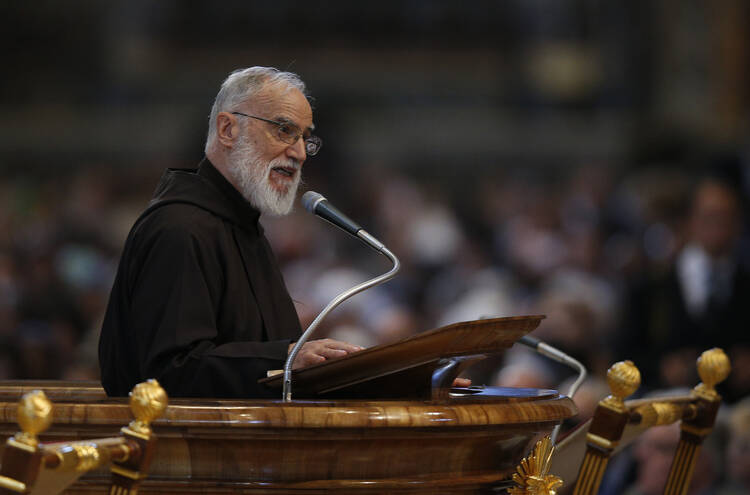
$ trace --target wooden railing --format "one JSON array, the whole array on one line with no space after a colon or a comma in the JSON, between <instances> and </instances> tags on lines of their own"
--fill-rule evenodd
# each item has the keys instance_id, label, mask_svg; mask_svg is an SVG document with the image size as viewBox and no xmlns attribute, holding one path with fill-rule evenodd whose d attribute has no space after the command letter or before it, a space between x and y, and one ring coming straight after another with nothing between
<instances>
[{"instance_id":1,"label":"wooden railing","mask_svg":"<svg viewBox=\"0 0 750 495\"><path fill-rule=\"evenodd\" d=\"M664 495L683 495L687 492L695 463L703 441L713 428L721 398L714 387L728 376L731 364L722 349L714 348L703 353L696 363L702 381L688 396L632 401L623 400L636 391L640 384L640 373L632 362L625 361L614 364L608 372L608 381L612 393L598 404L586 435L586 451L579 469L573 495L593 495L597 493L610 457L618 448L626 430L631 429L629 436L654 426L671 424L680 421L681 435L664 490Z\"/></svg>"},{"instance_id":2,"label":"wooden railing","mask_svg":"<svg viewBox=\"0 0 750 495\"><path fill-rule=\"evenodd\" d=\"M154 379L135 386L130 395L130 407L135 419L127 426L122 428L119 436L70 442L44 443L39 442L37 435L49 427L53 418L53 405L41 390L27 392L19 402L16 419L22 431L8 439L5 446L0 467L0 495L24 493L36 493L51 494L59 493L88 471L109 463L111 474L110 495L131 495L137 493L139 483L147 474L155 448L156 438L151 431L150 423L165 411L167 404L167 394Z\"/></svg>"}]
</instances>

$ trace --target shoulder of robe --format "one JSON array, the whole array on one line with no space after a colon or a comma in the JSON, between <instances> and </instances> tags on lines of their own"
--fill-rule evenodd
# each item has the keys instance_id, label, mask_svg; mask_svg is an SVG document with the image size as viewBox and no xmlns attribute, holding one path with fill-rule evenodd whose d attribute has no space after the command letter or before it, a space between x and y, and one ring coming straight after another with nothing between
<instances>
[{"instance_id":1,"label":"shoulder of robe","mask_svg":"<svg viewBox=\"0 0 750 495\"><path fill-rule=\"evenodd\" d=\"M147 248L154 242L165 243L169 246L176 245L181 245L188 241L198 241L212 243L219 241L222 232L225 232L227 227L223 219L204 209L191 204L183 203L172 203L155 209L142 218L134 228L133 242L138 246Z\"/></svg>"},{"instance_id":2,"label":"shoulder of robe","mask_svg":"<svg viewBox=\"0 0 750 495\"><path fill-rule=\"evenodd\" d=\"M163 230L190 233L199 233L223 228L224 220L219 216L207 210L188 203L171 203L155 209L142 218L136 226L137 232L159 231Z\"/></svg>"}]
</instances>

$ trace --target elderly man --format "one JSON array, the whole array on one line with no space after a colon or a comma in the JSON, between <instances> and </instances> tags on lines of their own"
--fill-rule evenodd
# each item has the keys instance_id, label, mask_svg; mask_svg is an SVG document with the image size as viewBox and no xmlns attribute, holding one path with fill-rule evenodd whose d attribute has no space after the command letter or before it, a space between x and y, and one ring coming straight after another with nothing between
<instances>
[{"instance_id":1,"label":"elderly man","mask_svg":"<svg viewBox=\"0 0 750 495\"><path fill-rule=\"evenodd\" d=\"M99 349L102 384L109 395L123 396L137 383L151 377L157 378L172 397L268 397L277 394L256 383L268 370L281 368L295 339L301 334L300 324L272 252L259 223L259 214L284 215L292 209L304 160L319 151L322 141L312 134L314 125L303 82L294 74L263 67L254 67L233 72L223 83L212 108L204 159L196 170L166 170L148 208L137 220L127 239L102 328ZM329 339L307 342L295 359L294 368L359 351L360 347Z\"/></svg>"}]
</instances>

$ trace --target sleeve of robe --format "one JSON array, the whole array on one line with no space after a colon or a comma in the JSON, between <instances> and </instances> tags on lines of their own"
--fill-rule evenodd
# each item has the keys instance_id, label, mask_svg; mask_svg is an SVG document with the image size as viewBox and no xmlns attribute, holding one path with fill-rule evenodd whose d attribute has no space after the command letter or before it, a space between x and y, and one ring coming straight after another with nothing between
<instances>
[{"instance_id":1,"label":"sleeve of robe","mask_svg":"<svg viewBox=\"0 0 750 495\"><path fill-rule=\"evenodd\" d=\"M151 220L160 224L158 228L146 228L137 235L133 263L129 274L131 301L131 324L141 376L157 378L171 396L214 397L275 397L281 394L256 383L268 370L281 368L287 355L289 340L266 342L246 341L221 343L222 337L216 327L218 299L224 297L221 278L226 262L221 251L226 247L217 242L214 233L190 225L192 221L201 220L179 217L176 223L173 216L166 222L157 211Z\"/></svg>"}]
</instances>

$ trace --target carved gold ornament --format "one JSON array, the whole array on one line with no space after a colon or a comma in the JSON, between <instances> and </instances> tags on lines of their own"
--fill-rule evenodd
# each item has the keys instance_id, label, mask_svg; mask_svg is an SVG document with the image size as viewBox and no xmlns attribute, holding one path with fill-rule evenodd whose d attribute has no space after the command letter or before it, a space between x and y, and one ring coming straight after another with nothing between
<instances>
[{"instance_id":1,"label":"carved gold ornament","mask_svg":"<svg viewBox=\"0 0 750 495\"><path fill-rule=\"evenodd\" d=\"M17 422L23 431L15 434L15 440L21 443L35 448L38 443L36 435L45 430L50 426L52 419L52 405L42 390L35 390L25 394L20 401L17 410Z\"/></svg>"},{"instance_id":2,"label":"carved gold ornament","mask_svg":"<svg viewBox=\"0 0 750 495\"><path fill-rule=\"evenodd\" d=\"M719 400L719 396L715 389L715 386L726 379L730 373L731 367L729 359L723 350L719 348L713 348L703 352L697 361L697 369L702 382L694 388L694 392L698 395L712 401Z\"/></svg>"},{"instance_id":3,"label":"carved gold ornament","mask_svg":"<svg viewBox=\"0 0 750 495\"><path fill-rule=\"evenodd\" d=\"M549 474L551 457L554 451L554 447L548 435L537 442L531 454L522 460L512 478L514 482L518 486L509 488L508 495L556 495L557 489L561 487L563 483L562 479L557 476Z\"/></svg>"},{"instance_id":4,"label":"carved gold ornament","mask_svg":"<svg viewBox=\"0 0 750 495\"><path fill-rule=\"evenodd\" d=\"M81 472L85 472L97 467L103 460L95 443L76 443L71 446L77 457L77 463L75 466L75 470Z\"/></svg>"},{"instance_id":5,"label":"carved gold ornament","mask_svg":"<svg viewBox=\"0 0 750 495\"><path fill-rule=\"evenodd\" d=\"M151 434L150 423L164 412L168 403L167 395L165 391L155 379L150 379L145 382L137 384L130 393L130 398L129 405L136 419L129 424L129 428L133 431L141 435L149 436Z\"/></svg>"},{"instance_id":6,"label":"carved gold ornament","mask_svg":"<svg viewBox=\"0 0 750 495\"><path fill-rule=\"evenodd\" d=\"M683 408L680 404L665 402L654 402L642 405L635 408L635 412L639 414L641 418L640 425L646 427L671 424L681 419L683 414Z\"/></svg>"},{"instance_id":7,"label":"carved gold ornament","mask_svg":"<svg viewBox=\"0 0 750 495\"><path fill-rule=\"evenodd\" d=\"M623 412L626 410L624 403L624 399L634 393L640 385L641 381L640 373L638 369L631 360L617 362L607 370L607 381L612 394L603 400L602 404L612 409Z\"/></svg>"}]
</instances>

